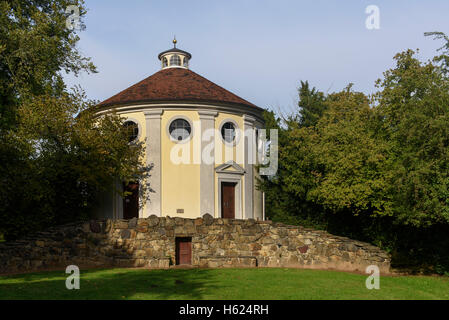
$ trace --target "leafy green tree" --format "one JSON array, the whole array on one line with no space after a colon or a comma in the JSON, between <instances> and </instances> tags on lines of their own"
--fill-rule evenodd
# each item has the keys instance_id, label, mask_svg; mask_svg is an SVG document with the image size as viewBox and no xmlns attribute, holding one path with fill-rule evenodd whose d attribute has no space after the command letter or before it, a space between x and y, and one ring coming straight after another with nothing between
<instances>
[{"instance_id":1,"label":"leafy green tree","mask_svg":"<svg viewBox=\"0 0 449 320\"><path fill-rule=\"evenodd\" d=\"M394 164L389 173L393 187L392 193L394 204L393 208L395 216L403 222L418 226L443 222L449 224L449 81L432 62L422 63L415 58L412 49L399 54L395 58L397 63L395 68L385 72L383 80L379 80L377 84L381 90L376 94L377 111L382 118L379 135L384 140L391 144L391 151L390 158Z\"/></svg>"},{"instance_id":2,"label":"leafy green tree","mask_svg":"<svg viewBox=\"0 0 449 320\"><path fill-rule=\"evenodd\" d=\"M438 49L438 51L442 51L442 54L435 57L434 60L435 62L440 64L441 67L443 72L447 75L449 72L449 38L445 33L441 32L425 32L424 35L427 36L433 36L435 40L439 40L441 39L445 41L444 45Z\"/></svg>"},{"instance_id":3,"label":"leafy green tree","mask_svg":"<svg viewBox=\"0 0 449 320\"><path fill-rule=\"evenodd\" d=\"M383 78L377 81L378 92L370 97L352 90L350 84L345 90L324 96L322 103L324 111L307 125L301 125L302 110L286 119L274 121L275 115L270 115L269 125L275 123L279 129L279 167L277 176L262 180L261 187L266 192L267 206L267 215L274 220L326 229L331 232L374 243L393 253L393 263L398 266L411 266L415 264L440 272L449 270L448 250L449 214L449 79L441 66L441 59L435 59L424 63L415 58L413 51L409 50L395 56L396 66L385 72ZM303 82L304 92L308 91Z\"/></svg>"},{"instance_id":4,"label":"leafy green tree","mask_svg":"<svg viewBox=\"0 0 449 320\"><path fill-rule=\"evenodd\" d=\"M66 27L66 20L68 16L65 11L68 6L73 5L79 8L80 28L84 27L82 20L86 13L83 0L11 0L0 2L0 123L2 129L6 124L13 125L15 120L16 110L22 99L42 94L58 95L64 91L63 72L70 72L76 75L83 71L92 72L96 70L90 59L82 56L76 46L79 38L75 30L71 30Z\"/></svg>"},{"instance_id":5,"label":"leafy green tree","mask_svg":"<svg viewBox=\"0 0 449 320\"><path fill-rule=\"evenodd\" d=\"M290 146L292 157L288 157L289 163L287 167L292 171L286 182L292 192L306 199L322 205L335 213L347 209L357 215L362 213L375 214L389 214L391 210L391 204L388 191L389 181L382 173L388 168L388 145L376 138L374 128L370 125L375 117L373 111L370 107L368 98L362 93L352 92L349 87L345 90L328 96L326 102L328 111L321 117L316 126L296 129L291 132L292 137Z\"/></svg>"},{"instance_id":6,"label":"leafy green tree","mask_svg":"<svg viewBox=\"0 0 449 320\"><path fill-rule=\"evenodd\" d=\"M7 240L17 238L27 233L53 225L90 217L99 197L104 192L111 191L117 181L146 181L150 169L143 164L144 147L142 143L130 143L121 118L115 114L99 117L95 114L95 102L88 100L82 90L75 88L69 91L63 81L63 73L95 72L95 68L88 58L82 56L76 46L79 39L75 31L66 28L66 8L70 5L76 5L79 9L81 26L86 11L83 1L13 0L0 2L0 160L2 164L0 169L0 231ZM143 197L148 196L148 186L142 182Z\"/></svg>"},{"instance_id":7,"label":"leafy green tree","mask_svg":"<svg viewBox=\"0 0 449 320\"><path fill-rule=\"evenodd\" d=\"M372 216L392 216L400 223L422 226L449 221L449 175L448 165L449 109L449 81L432 62L422 63L413 56L414 52L410 50L395 56L396 67L384 73L384 79L378 81L379 92L374 95L372 101L362 93L353 92L350 86L341 92L328 95L322 103L324 112L312 126L295 126L287 125L282 134L284 138L280 139L279 174L273 181L279 180L284 191L291 196L318 204L335 213L350 210L354 215L365 214ZM304 92L308 91L306 83L302 83Z\"/></svg>"},{"instance_id":8,"label":"leafy green tree","mask_svg":"<svg viewBox=\"0 0 449 320\"><path fill-rule=\"evenodd\" d=\"M292 193L290 182L292 171L291 169L292 161L304 165L302 152L292 147L292 143L299 143L299 141L292 142L294 138L291 134L292 130L297 130L299 127L298 119L294 114L285 119L277 118L274 112L265 111L264 115L267 132L271 129L278 129L278 154L279 160L277 174L271 177L262 176L257 185L265 192L265 201L266 215L271 220L290 224L311 226L324 228L324 221L322 216L323 208L319 205L308 200L302 194ZM305 181L301 181L300 187L305 187Z\"/></svg>"},{"instance_id":9,"label":"leafy green tree","mask_svg":"<svg viewBox=\"0 0 449 320\"><path fill-rule=\"evenodd\" d=\"M298 88L299 98L298 104L299 108L299 122L302 127L314 126L322 116L326 109L326 104L324 103L326 99L324 93L319 91L314 87L311 90L308 81L302 81L299 90Z\"/></svg>"},{"instance_id":10,"label":"leafy green tree","mask_svg":"<svg viewBox=\"0 0 449 320\"><path fill-rule=\"evenodd\" d=\"M258 182L260 189L267 191L265 199L266 215L271 219L277 221L292 222L293 216L291 213L295 211L288 210L289 206L296 209L295 199L290 199L288 194L284 189L284 173L288 171L283 169L284 162L280 161L276 176L270 177L263 176ZM276 117L275 113L271 111L264 111L265 128L269 139L269 135L270 129L274 129L278 130L278 142L279 149L278 151L280 159L283 154L283 148L287 143L287 136L286 134L287 130L281 126L281 119Z\"/></svg>"}]
</instances>

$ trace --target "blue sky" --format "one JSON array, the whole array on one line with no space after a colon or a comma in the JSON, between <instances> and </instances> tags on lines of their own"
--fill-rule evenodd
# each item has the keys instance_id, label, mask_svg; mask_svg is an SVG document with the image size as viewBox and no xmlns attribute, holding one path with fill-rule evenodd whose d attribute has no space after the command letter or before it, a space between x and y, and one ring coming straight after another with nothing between
<instances>
[{"instance_id":1,"label":"blue sky","mask_svg":"<svg viewBox=\"0 0 449 320\"><path fill-rule=\"evenodd\" d=\"M172 47L173 34L178 38L178 47L192 54L190 69L261 107L288 112L294 109L297 102L297 90L300 80L308 80L311 85L326 92L339 91L352 81L355 90L371 93L375 90L374 83L384 71L394 65L393 58L395 54L408 48L420 50L419 57L424 60L431 58L442 43L423 36L425 31L442 31L449 34L449 0L424 1L420 0L326 0L303 1L231 0L214 1L210 0L166 1L131 0L127 1L101 0L87 1L86 5L89 11L85 19L86 30L79 33L80 39L79 47L84 55L91 56L100 73L92 75L67 76L68 85L80 84L86 91L89 98L103 100L154 73L160 69L158 53ZM365 26L366 15L365 8L369 5L377 5L380 10L380 30L368 30Z\"/></svg>"}]
</instances>

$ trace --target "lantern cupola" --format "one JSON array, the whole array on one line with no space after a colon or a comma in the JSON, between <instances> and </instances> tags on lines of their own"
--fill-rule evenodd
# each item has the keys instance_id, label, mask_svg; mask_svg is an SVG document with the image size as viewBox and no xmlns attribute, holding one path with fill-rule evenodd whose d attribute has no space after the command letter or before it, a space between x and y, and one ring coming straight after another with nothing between
<instances>
[{"instance_id":1,"label":"lantern cupola","mask_svg":"<svg viewBox=\"0 0 449 320\"><path fill-rule=\"evenodd\" d=\"M179 49L176 47L177 41L174 37L173 43L174 47L173 48L160 53L158 57L161 62L161 69L172 68L182 68L189 69L189 61L192 57L190 53Z\"/></svg>"}]
</instances>

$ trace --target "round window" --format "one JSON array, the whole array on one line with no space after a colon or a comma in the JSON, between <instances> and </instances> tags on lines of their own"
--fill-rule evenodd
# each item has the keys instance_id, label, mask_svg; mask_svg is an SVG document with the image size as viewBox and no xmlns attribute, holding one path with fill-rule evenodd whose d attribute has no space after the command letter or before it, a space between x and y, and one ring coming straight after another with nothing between
<instances>
[{"instance_id":1,"label":"round window","mask_svg":"<svg viewBox=\"0 0 449 320\"><path fill-rule=\"evenodd\" d=\"M127 133L129 143L130 142L132 142L136 140L138 136L139 132L138 124L133 121L127 120L124 124L125 129Z\"/></svg>"},{"instance_id":2,"label":"round window","mask_svg":"<svg viewBox=\"0 0 449 320\"><path fill-rule=\"evenodd\" d=\"M169 131L170 135L174 140L181 141L186 140L190 135L192 130L190 125L189 122L183 119L177 119L173 121L172 121L169 127Z\"/></svg>"},{"instance_id":3,"label":"round window","mask_svg":"<svg viewBox=\"0 0 449 320\"><path fill-rule=\"evenodd\" d=\"M221 134L224 141L228 143L232 143L235 139L236 134L235 125L231 122L227 122L225 123L224 123L221 129Z\"/></svg>"}]
</instances>

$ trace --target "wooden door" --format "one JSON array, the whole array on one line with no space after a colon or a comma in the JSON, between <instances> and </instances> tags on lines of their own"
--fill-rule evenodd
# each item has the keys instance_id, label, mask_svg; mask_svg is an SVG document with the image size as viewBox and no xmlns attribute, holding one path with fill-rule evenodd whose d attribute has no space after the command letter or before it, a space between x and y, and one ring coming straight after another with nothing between
<instances>
[{"instance_id":1,"label":"wooden door","mask_svg":"<svg viewBox=\"0 0 449 320\"><path fill-rule=\"evenodd\" d=\"M123 219L131 219L136 217L137 219L139 216L139 183L135 183L131 182L126 186L124 186L124 190L131 193L123 198Z\"/></svg>"},{"instance_id":2,"label":"wooden door","mask_svg":"<svg viewBox=\"0 0 449 320\"><path fill-rule=\"evenodd\" d=\"M222 209L222 218L227 218L234 219L235 217L235 183L223 182L222 185L222 201L221 205Z\"/></svg>"},{"instance_id":3,"label":"wooden door","mask_svg":"<svg viewBox=\"0 0 449 320\"><path fill-rule=\"evenodd\" d=\"M191 265L192 249L191 242L191 238L176 238L176 264L179 265Z\"/></svg>"}]
</instances>

